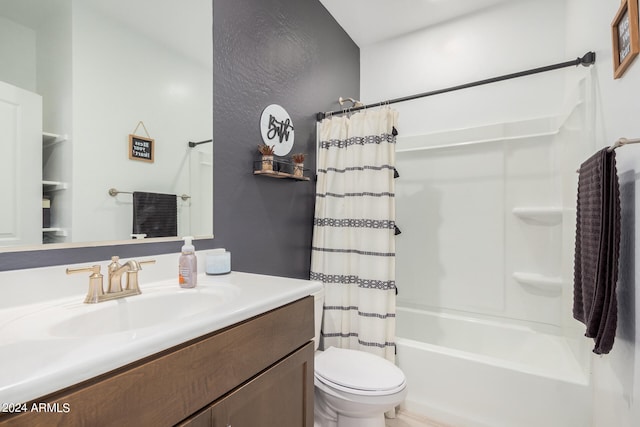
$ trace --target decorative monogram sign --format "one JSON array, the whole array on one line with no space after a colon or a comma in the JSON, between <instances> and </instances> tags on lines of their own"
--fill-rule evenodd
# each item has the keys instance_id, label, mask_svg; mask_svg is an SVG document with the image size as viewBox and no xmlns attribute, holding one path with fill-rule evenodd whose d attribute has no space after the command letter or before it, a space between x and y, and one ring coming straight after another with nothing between
<instances>
[{"instance_id":1,"label":"decorative monogram sign","mask_svg":"<svg viewBox=\"0 0 640 427\"><path fill-rule=\"evenodd\" d=\"M290 117L284 108L276 104L271 104L264 109L262 113L260 122L261 134L264 144L270 146L274 146L274 154L278 156L284 156L290 152L294 143L294 128Z\"/></svg>"}]
</instances>

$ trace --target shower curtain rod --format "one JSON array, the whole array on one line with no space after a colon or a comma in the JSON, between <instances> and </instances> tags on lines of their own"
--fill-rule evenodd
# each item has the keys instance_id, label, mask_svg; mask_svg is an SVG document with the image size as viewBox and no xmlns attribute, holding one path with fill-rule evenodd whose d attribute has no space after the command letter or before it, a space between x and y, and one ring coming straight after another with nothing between
<instances>
[{"instance_id":1,"label":"shower curtain rod","mask_svg":"<svg viewBox=\"0 0 640 427\"><path fill-rule=\"evenodd\" d=\"M585 54L581 57L568 61L518 72L450 87L409 96L402 97L376 103L368 104L341 110L337 110L329 112L321 112L317 113L317 121L321 121L328 116L356 111L363 109L391 104L454 91L506 80L525 76L572 66L582 65L586 67L595 63L596 56L595 52L591 51Z\"/></svg>"},{"instance_id":2,"label":"shower curtain rod","mask_svg":"<svg viewBox=\"0 0 640 427\"><path fill-rule=\"evenodd\" d=\"M190 141L188 142L188 146L192 148L197 146L198 145L211 142L213 141L211 138L210 140L206 140L198 142L194 142Z\"/></svg>"}]
</instances>

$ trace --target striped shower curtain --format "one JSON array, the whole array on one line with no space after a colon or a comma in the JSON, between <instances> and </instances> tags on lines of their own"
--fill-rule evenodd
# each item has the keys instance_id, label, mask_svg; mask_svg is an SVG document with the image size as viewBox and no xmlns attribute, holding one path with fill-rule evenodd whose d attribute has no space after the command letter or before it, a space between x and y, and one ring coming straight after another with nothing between
<instances>
[{"instance_id":1,"label":"striped shower curtain","mask_svg":"<svg viewBox=\"0 0 640 427\"><path fill-rule=\"evenodd\" d=\"M322 348L334 347L349 348L370 352L395 361L395 203L394 199L395 129L398 113L388 108L361 111L350 116L334 117L322 121L319 132L318 175L311 263L311 279L324 282L325 300L321 344Z\"/></svg>"}]
</instances>

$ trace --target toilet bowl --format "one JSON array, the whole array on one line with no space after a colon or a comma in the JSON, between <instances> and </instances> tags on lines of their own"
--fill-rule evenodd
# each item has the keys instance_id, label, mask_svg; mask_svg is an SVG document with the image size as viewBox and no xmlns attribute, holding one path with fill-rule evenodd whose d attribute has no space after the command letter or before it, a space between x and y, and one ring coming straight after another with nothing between
<instances>
[{"instance_id":1,"label":"toilet bowl","mask_svg":"<svg viewBox=\"0 0 640 427\"><path fill-rule=\"evenodd\" d=\"M315 347L314 372L315 400L314 421L315 427L385 427L384 413L392 409L403 401L407 392L405 376L399 368L389 361L381 357L361 351L331 347L318 352L324 295L322 291L315 294Z\"/></svg>"}]
</instances>

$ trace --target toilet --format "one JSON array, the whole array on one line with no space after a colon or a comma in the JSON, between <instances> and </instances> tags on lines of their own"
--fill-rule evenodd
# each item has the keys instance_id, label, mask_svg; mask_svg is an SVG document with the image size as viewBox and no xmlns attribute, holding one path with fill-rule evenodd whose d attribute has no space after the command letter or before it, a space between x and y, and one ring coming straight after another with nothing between
<instances>
[{"instance_id":1,"label":"toilet","mask_svg":"<svg viewBox=\"0 0 640 427\"><path fill-rule=\"evenodd\" d=\"M314 376L315 394L314 427L385 427L384 413L392 409L403 401L407 392L405 375L396 365L381 357L361 351L331 347L322 351L318 350L323 311L324 291L314 294L315 310L315 339Z\"/></svg>"}]
</instances>

